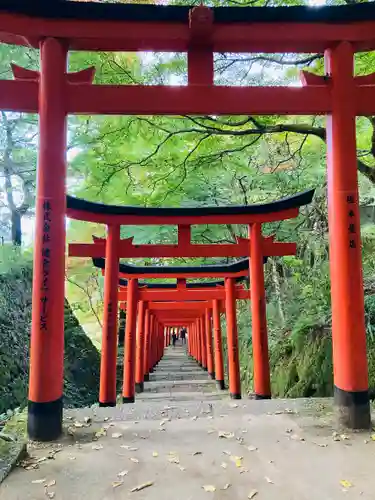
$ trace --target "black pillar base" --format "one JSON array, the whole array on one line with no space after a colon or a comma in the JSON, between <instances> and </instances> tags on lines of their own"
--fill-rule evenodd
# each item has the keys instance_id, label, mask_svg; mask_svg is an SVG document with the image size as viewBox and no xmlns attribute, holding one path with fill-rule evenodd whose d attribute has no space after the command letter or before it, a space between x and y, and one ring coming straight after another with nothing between
<instances>
[{"instance_id":1,"label":"black pillar base","mask_svg":"<svg viewBox=\"0 0 375 500\"><path fill-rule=\"evenodd\" d=\"M142 393L144 390L144 383L142 382L138 382L140 383L135 383L135 389L136 393Z\"/></svg>"},{"instance_id":2,"label":"black pillar base","mask_svg":"<svg viewBox=\"0 0 375 500\"><path fill-rule=\"evenodd\" d=\"M38 441L52 441L58 439L62 433L63 411L63 401L62 397L57 400L50 402L38 402L28 401L28 416L27 429L29 438Z\"/></svg>"},{"instance_id":3,"label":"black pillar base","mask_svg":"<svg viewBox=\"0 0 375 500\"><path fill-rule=\"evenodd\" d=\"M99 400L99 407L116 407L116 401L110 402L100 402Z\"/></svg>"},{"instance_id":4,"label":"black pillar base","mask_svg":"<svg viewBox=\"0 0 375 500\"><path fill-rule=\"evenodd\" d=\"M214 380L215 378L215 374L216 373L212 372L210 374L209 372L209 377Z\"/></svg>"},{"instance_id":5,"label":"black pillar base","mask_svg":"<svg viewBox=\"0 0 375 500\"><path fill-rule=\"evenodd\" d=\"M208 371L207 367L203 367L204 372L205 371Z\"/></svg>"},{"instance_id":6,"label":"black pillar base","mask_svg":"<svg viewBox=\"0 0 375 500\"><path fill-rule=\"evenodd\" d=\"M150 367L149 373L153 373L154 371L153 366L151 369Z\"/></svg>"},{"instance_id":7,"label":"black pillar base","mask_svg":"<svg viewBox=\"0 0 375 500\"><path fill-rule=\"evenodd\" d=\"M144 374L144 381L149 381L149 374Z\"/></svg>"},{"instance_id":8,"label":"black pillar base","mask_svg":"<svg viewBox=\"0 0 375 500\"><path fill-rule=\"evenodd\" d=\"M225 390L225 385L224 380L217 380L216 383L217 388L220 390Z\"/></svg>"},{"instance_id":9,"label":"black pillar base","mask_svg":"<svg viewBox=\"0 0 375 500\"><path fill-rule=\"evenodd\" d=\"M258 400L262 400L271 399L271 395L267 395L255 394L255 399Z\"/></svg>"},{"instance_id":10,"label":"black pillar base","mask_svg":"<svg viewBox=\"0 0 375 500\"><path fill-rule=\"evenodd\" d=\"M135 397L133 396L129 397L124 397L122 398L122 402L125 404L130 403L134 403L135 401Z\"/></svg>"},{"instance_id":11,"label":"black pillar base","mask_svg":"<svg viewBox=\"0 0 375 500\"><path fill-rule=\"evenodd\" d=\"M371 428L371 416L368 391L357 391L353 392L349 391L345 391L334 386L334 401L338 422L340 425L350 429L367 430Z\"/></svg>"},{"instance_id":12,"label":"black pillar base","mask_svg":"<svg viewBox=\"0 0 375 500\"><path fill-rule=\"evenodd\" d=\"M233 399L241 399L241 394L238 394L230 393L230 398Z\"/></svg>"}]
</instances>

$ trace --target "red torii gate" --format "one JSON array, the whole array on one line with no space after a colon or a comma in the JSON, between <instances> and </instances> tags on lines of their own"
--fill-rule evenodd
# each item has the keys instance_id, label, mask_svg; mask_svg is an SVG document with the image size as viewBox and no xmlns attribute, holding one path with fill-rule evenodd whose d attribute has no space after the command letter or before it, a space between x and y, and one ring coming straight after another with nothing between
<instances>
[{"instance_id":1,"label":"red torii gate","mask_svg":"<svg viewBox=\"0 0 375 500\"><path fill-rule=\"evenodd\" d=\"M252 305L252 322L254 369L254 390L257 398L270 398L271 394L268 352L263 262L266 255L282 255L295 254L296 244L276 242L273 237L263 238L261 223L297 217L300 207L311 201L314 191L312 190L269 203L245 206L182 208L159 208L125 207L101 204L67 196L67 213L70 218L106 224L108 229L108 242L102 239L95 238L93 244L69 244L69 256L84 257L106 255L107 266L105 276L102 361L106 367L113 365L116 354L116 332L118 292L117 288L118 276L117 268L120 257L163 256L163 251L168 255L183 257L200 254L200 248L203 247L203 255L222 255L227 250L230 254L241 255L246 254L250 256ZM135 275L145 277L174 277L178 278L210 276L230 278L228 284L237 276L243 276L249 272L243 261L225 266L219 265L188 267L160 267L119 265L120 275L130 278ZM178 223L179 240L177 245L134 245L128 240L120 241L120 224L129 225L136 223L143 225L152 224L171 224ZM236 243L229 245L216 244L212 245L191 244L190 226L194 224L248 223L250 239L240 238ZM231 323L235 321L235 301L233 284L229 284L225 296L229 298L230 304L227 315ZM124 402L134 402L133 384L129 381L123 397ZM131 368L132 358L135 353L134 347L127 347L125 342L125 364ZM235 339L228 344L235 346L229 350L230 355L237 359L238 355ZM230 394L235 398L241 393L237 386ZM102 403L113 402L113 390L111 390L112 398L101 401ZM229 329L229 335L237 336L236 329ZM201 292L201 298L209 298L209 292ZM183 300L183 290L178 290L179 298ZM175 300L176 294L171 293L170 300ZM234 370L232 380L238 378ZM104 268L104 261L97 265ZM237 365L237 361L232 362L230 366ZM136 327L130 327L129 333ZM136 301L131 297L132 304Z\"/></svg>"},{"instance_id":2,"label":"red torii gate","mask_svg":"<svg viewBox=\"0 0 375 500\"><path fill-rule=\"evenodd\" d=\"M328 144L328 191L332 304L332 323L335 399L343 424L356 428L368 428L370 423L358 200L355 124L356 115L375 115L374 75L353 77L353 56L355 52L374 50L375 6L370 4L320 8L314 11L305 7L267 8L195 8L66 2L31 3L27 0L4 0L0 8L0 41L40 48L41 68L39 73L14 67L15 81L0 81L0 108L4 110L39 113L40 145L37 186L30 377L28 431L31 438L46 440L58 437L62 428L63 337L65 235L66 117L68 113L110 114L199 114L204 115L217 114L324 114L329 115L327 130ZM65 73L68 50L121 50L188 51L188 83L187 87L92 85L93 70L73 75ZM302 88L225 87L213 85L213 56L213 52L324 52L328 74L322 78L305 74Z\"/></svg>"}]
</instances>

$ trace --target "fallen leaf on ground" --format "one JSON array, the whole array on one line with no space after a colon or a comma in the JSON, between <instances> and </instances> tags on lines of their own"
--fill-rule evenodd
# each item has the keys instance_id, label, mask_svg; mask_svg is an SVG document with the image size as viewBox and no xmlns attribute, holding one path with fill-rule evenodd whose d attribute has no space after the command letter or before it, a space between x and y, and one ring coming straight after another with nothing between
<instances>
[{"instance_id":1,"label":"fallen leaf on ground","mask_svg":"<svg viewBox=\"0 0 375 500\"><path fill-rule=\"evenodd\" d=\"M122 471L117 474L119 477L123 477L127 475L129 471L128 470L124 470Z\"/></svg>"},{"instance_id":2,"label":"fallen leaf on ground","mask_svg":"<svg viewBox=\"0 0 375 500\"><path fill-rule=\"evenodd\" d=\"M155 458L159 456L158 452L154 451L152 454L153 457Z\"/></svg>"},{"instance_id":3,"label":"fallen leaf on ground","mask_svg":"<svg viewBox=\"0 0 375 500\"><path fill-rule=\"evenodd\" d=\"M37 460L36 462L38 463L38 464L48 460L48 458L46 457L42 457L38 459Z\"/></svg>"},{"instance_id":4,"label":"fallen leaf on ground","mask_svg":"<svg viewBox=\"0 0 375 500\"><path fill-rule=\"evenodd\" d=\"M198 417L196 416L194 416L190 419L194 421L197 420Z\"/></svg>"},{"instance_id":5,"label":"fallen leaf on ground","mask_svg":"<svg viewBox=\"0 0 375 500\"><path fill-rule=\"evenodd\" d=\"M235 403L231 403L229 406L232 408L237 408L238 406L239 405Z\"/></svg>"},{"instance_id":6,"label":"fallen leaf on ground","mask_svg":"<svg viewBox=\"0 0 375 500\"><path fill-rule=\"evenodd\" d=\"M76 457L74 456L69 456L68 459L72 461L76 460Z\"/></svg>"},{"instance_id":7,"label":"fallen leaf on ground","mask_svg":"<svg viewBox=\"0 0 375 500\"><path fill-rule=\"evenodd\" d=\"M104 417L104 421L108 421L109 419L109 417Z\"/></svg>"},{"instance_id":8,"label":"fallen leaf on ground","mask_svg":"<svg viewBox=\"0 0 375 500\"><path fill-rule=\"evenodd\" d=\"M239 473L240 471L240 475L241 474L248 472L248 469L244 467L241 467Z\"/></svg>"},{"instance_id":9,"label":"fallen leaf on ground","mask_svg":"<svg viewBox=\"0 0 375 500\"><path fill-rule=\"evenodd\" d=\"M200 455L202 455L202 452L200 451L195 451L193 454L193 456Z\"/></svg>"},{"instance_id":10,"label":"fallen leaf on ground","mask_svg":"<svg viewBox=\"0 0 375 500\"><path fill-rule=\"evenodd\" d=\"M243 457L237 456L235 456L231 455L230 458L231 461L235 463L236 467L242 467L242 461Z\"/></svg>"},{"instance_id":11,"label":"fallen leaf on ground","mask_svg":"<svg viewBox=\"0 0 375 500\"><path fill-rule=\"evenodd\" d=\"M139 460L136 458L131 457L130 460L131 461L135 463L139 463Z\"/></svg>"},{"instance_id":12,"label":"fallen leaf on ground","mask_svg":"<svg viewBox=\"0 0 375 500\"><path fill-rule=\"evenodd\" d=\"M131 492L135 492L140 491L153 485L153 483L152 481L148 481L148 482L142 484L135 487L130 490Z\"/></svg>"},{"instance_id":13,"label":"fallen leaf on ground","mask_svg":"<svg viewBox=\"0 0 375 500\"><path fill-rule=\"evenodd\" d=\"M231 456L232 455L230 451L224 450L222 453L226 455Z\"/></svg>"},{"instance_id":14,"label":"fallen leaf on ground","mask_svg":"<svg viewBox=\"0 0 375 500\"><path fill-rule=\"evenodd\" d=\"M258 493L258 491L256 490L252 490L248 495L248 499L250 500L254 498Z\"/></svg>"},{"instance_id":15,"label":"fallen leaf on ground","mask_svg":"<svg viewBox=\"0 0 375 500\"><path fill-rule=\"evenodd\" d=\"M106 436L107 433L105 429L103 428L100 429L100 430L95 433L95 437L99 438L100 437Z\"/></svg>"},{"instance_id":16,"label":"fallen leaf on ground","mask_svg":"<svg viewBox=\"0 0 375 500\"><path fill-rule=\"evenodd\" d=\"M129 447L129 449L128 447L129 451L136 451L139 449L136 447Z\"/></svg>"},{"instance_id":17,"label":"fallen leaf on ground","mask_svg":"<svg viewBox=\"0 0 375 500\"><path fill-rule=\"evenodd\" d=\"M92 449L95 450L99 450L103 449L103 445L99 444L96 444L92 446Z\"/></svg>"},{"instance_id":18,"label":"fallen leaf on ground","mask_svg":"<svg viewBox=\"0 0 375 500\"><path fill-rule=\"evenodd\" d=\"M222 468L226 469L227 468L227 464L224 462L222 462L221 465Z\"/></svg>"},{"instance_id":19,"label":"fallen leaf on ground","mask_svg":"<svg viewBox=\"0 0 375 500\"><path fill-rule=\"evenodd\" d=\"M45 493L47 497L51 499L55 498L55 492L50 492L46 491Z\"/></svg>"},{"instance_id":20,"label":"fallen leaf on ground","mask_svg":"<svg viewBox=\"0 0 375 500\"><path fill-rule=\"evenodd\" d=\"M226 490L232 485L230 483L226 483L222 489L222 490Z\"/></svg>"},{"instance_id":21,"label":"fallen leaf on ground","mask_svg":"<svg viewBox=\"0 0 375 500\"><path fill-rule=\"evenodd\" d=\"M112 483L112 487L115 488L119 487L119 486L123 485L123 481L115 481Z\"/></svg>"},{"instance_id":22,"label":"fallen leaf on ground","mask_svg":"<svg viewBox=\"0 0 375 500\"><path fill-rule=\"evenodd\" d=\"M273 482L269 477L265 476L265 480L270 484L275 484Z\"/></svg>"},{"instance_id":23,"label":"fallen leaf on ground","mask_svg":"<svg viewBox=\"0 0 375 500\"><path fill-rule=\"evenodd\" d=\"M256 447L251 445L247 447L248 451L253 452L253 451L257 451L259 449Z\"/></svg>"},{"instance_id":24,"label":"fallen leaf on ground","mask_svg":"<svg viewBox=\"0 0 375 500\"><path fill-rule=\"evenodd\" d=\"M210 434L214 433L216 431L214 429L210 429L210 431L209 429L207 433Z\"/></svg>"},{"instance_id":25,"label":"fallen leaf on ground","mask_svg":"<svg viewBox=\"0 0 375 500\"><path fill-rule=\"evenodd\" d=\"M92 420L91 417L85 417L84 420L85 423L87 424L91 423Z\"/></svg>"},{"instance_id":26,"label":"fallen leaf on ground","mask_svg":"<svg viewBox=\"0 0 375 500\"><path fill-rule=\"evenodd\" d=\"M32 483L33 484L44 484L46 482L46 478L44 478L42 479L33 480Z\"/></svg>"},{"instance_id":27,"label":"fallen leaf on ground","mask_svg":"<svg viewBox=\"0 0 375 500\"><path fill-rule=\"evenodd\" d=\"M214 492L216 491L216 487L212 485L204 485L203 487L204 491L209 492Z\"/></svg>"},{"instance_id":28,"label":"fallen leaf on ground","mask_svg":"<svg viewBox=\"0 0 375 500\"><path fill-rule=\"evenodd\" d=\"M84 426L84 424L80 422L76 421L75 423L74 421L74 427L79 428L85 427Z\"/></svg>"},{"instance_id":29,"label":"fallen leaf on ground","mask_svg":"<svg viewBox=\"0 0 375 500\"><path fill-rule=\"evenodd\" d=\"M46 485L46 487L51 487L56 485L56 480L53 480L49 481Z\"/></svg>"},{"instance_id":30,"label":"fallen leaf on ground","mask_svg":"<svg viewBox=\"0 0 375 500\"><path fill-rule=\"evenodd\" d=\"M219 431L218 436L220 438L230 439L234 437L234 433L222 431Z\"/></svg>"},{"instance_id":31,"label":"fallen leaf on ground","mask_svg":"<svg viewBox=\"0 0 375 500\"><path fill-rule=\"evenodd\" d=\"M342 440L350 440L350 436L349 436L346 434L341 434L340 437Z\"/></svg>"},{"instance_id":32,"label":"fallen leaf on ground","mask_svg":"<svg viewBox=\"0 0 375 500\"><path fill-rule=\"evenodd\" d=\"M353 486L351 482L347 480L341 480L340 482L341 486L343 486L345 488L351 488Z\"/></svg>"},{"instance_id":33,"label":"fallen leaf on ground","mask_svg":"<svg viewBox=\"0 0 375 500\"><path fill-rule=\"evenodd\" d=\"M114 434L113 432L111 437L115 439L121 438L123 435L122 433L116 432Z\"/></svg>"},{"instance_id":34,"label":"fallen leaf on ground","mask_svg":"<svg viewBox=\"0 0 375 500\"><path fill-rule=\"evenodd\" d=\"M179 468L181 471L185 471L187 469L185 467L181 466L179 466Z\"/></svg>"},{"instance_id":35,"label":"fallen leaf on ground","mask_svg":"<svg viewBox=\"0 0 375 500\"><path fill-rule=\"evenodd\" d=\"M180 462L178 457L176 456L171 456L173 457L169 457L169 459L168 459L170 463L172 463L179 464Z\"/></svg>"}]
</instances>

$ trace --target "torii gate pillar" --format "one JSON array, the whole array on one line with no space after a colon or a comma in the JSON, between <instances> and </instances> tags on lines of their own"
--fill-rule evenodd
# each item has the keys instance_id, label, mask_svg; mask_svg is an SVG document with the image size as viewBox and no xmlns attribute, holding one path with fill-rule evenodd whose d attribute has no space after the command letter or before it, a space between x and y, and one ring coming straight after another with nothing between
<instances>
[{"instance_id":1,"label":"torii gate pillar","mask_svg":"<svg viewBox=\"0 0 375 500\"><path fill-rule=\"evenodd\" d=\"M140 300L138 304L137 325L136 350L136 362L135 389L137 393L141 393L144 389L144 356L145 344L144 335L145 327L144 329L145 321L145 302Z\"/></svg>"},{"instance_id":2,"label":"torii gate pillar","mask_svg":"<svg viewBox=\"0 0 375 500\"><path fill-rule=\"evenodd\" d=\"M266 306L264 276L262 242L261 225L258 223L252 223L249 228L251 252L250 265L251 308L252 314L252 337L253 359L254 385L254 390L256 399L267 399L271 398L268 346L267 324L266 317Z\"/></svg>"},{"instance_id":3,"label":"torii gate pillar","mask_svg":"<svg viewBox=\"0 0 375 500\"><path fill-rule=\"evenodd\" d=\"M124 361L123 388L123 403L133 403L135 399L135 370L136 348L136 327L137 305L138 283L137 279L131 278L128 282L127 312L127 316L125 338Z\"/></svg>"},{"instance_id":4,"label":"torii gate pillar","mask_svg":"<svg viewBox=\"0 0 375 500\"><path fill-rule=\"evenodd\" d=\"M220 304L218 300L214 299L213 302L213 319L214 341L214 351L216 384L219 390L225 390L224 373L223 360L222 345L222 341L220 319Z\"/></svg>"},{"instance_id":5,"label":"torii gate pillar","mask_svg":"<svg viewBox=\"0 0 375 500\"><path fill-rule=\"evenodd\" d=\"M233 278L225 278L226 304L227 335L228 355L229 388L229 390L231 399L241 399L241 387L239 362L238 341L238 336L236 312L235 284Z\"/></svg>"},{"instance_id":6,"label":"torii gate pillar","mask_svg":"<svg viewBox=\"0 0 375 500\"><path fill-rule=\"evenodd\" d=\"M211 315L211 311L208 307L205 312L205 331L206 335L207 355L207 363L208 375L213 379L215 379L215 370L213 353L212 336Z\"/></svg>"},{"instance_id":7,"label":"torii gate pillar","mask_svg":"<svg viewBox=\"0 0 375 500\"><path fill-rule=\"evenodd\" d=\"M355 99L356 92L353 74L353 47L347 42L342 42L326 52L325 57L331 80L332 115L327 118L328 188L328 207L332 313L333 363L334 367L334 398L338 411L341 424L351 428L360 429L369 428L371 424L368 391L368 374L366 350L366 334L364 318L364 298L363 287L358 189L355 122L356 118Z\"/></svg>"},{"instance_id":8,"label":"torii gate pillar","mask_svg":"<svg viewBox=\"0 0 375 500\"><path fill-rule=\"evenodd\" d=\"M104 280L104 301L103 324L100 377L100 383L99 406L116 406L116 399L117 335L118 297L118 249L120 238L120 226L111 224L108 228L108 239L106 249L106 270Z\"/></svg>"},{"instance_id":9,"label":"torii gate pillar","mask_svg":"<svg viewBox=\"0 0 375 500\"><path fill-rule=\"evenodd\" d=\"M47 37L40 45L41 66L39 84L39 148L36 203L36 222L34 252L33 297L28 407L28 433L30 438L39 441L50 441L58 438L62 432L64 343L64 294L65 259L66 167L65 155L66 147L66 103L65 99L67 54L67 45L62 41Z\"/></svg>"},{"instance_id":10,"label":"torii gate pillar","mask_svg":"<svg viewBox=\"0 0 375 500\"><path fill-rule=\"evenodd\" d=\"M151 332L150 327L151 319L150 310L146 309L145 313L144 336L144 354L143 363L144 381L149 381L149 371L150 365L149 361L150 357L150 338Z\"/></svg>"}]
</instances>

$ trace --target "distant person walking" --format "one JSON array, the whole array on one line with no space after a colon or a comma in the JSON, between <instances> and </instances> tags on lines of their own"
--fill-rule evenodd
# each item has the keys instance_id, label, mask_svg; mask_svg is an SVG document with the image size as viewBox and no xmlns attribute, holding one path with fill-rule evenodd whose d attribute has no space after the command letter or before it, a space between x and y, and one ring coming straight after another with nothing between
<instances>
[{"instance_id":1,"label":"distant person walking","mask_svg":"<svg viewBox=\"0 0 375 500\"><path fill-rule=\"evenodd\" d=\"M177 336L175 332L176 331L173 331L172 336L172 344L174 348L176 343L177 337Z\"/></svg>"},{"instance_id":2,"label":"distant person walking","mask_svg":"<svg viewBox=\"0 0 375 500\"><path fill-rule=\"evenodd\" d=\"M182 344L186 344L186 334L187 332L185 328L182 328L180 332L180 336L182 343Z\"/></svg>"}]
</instances>

